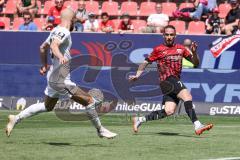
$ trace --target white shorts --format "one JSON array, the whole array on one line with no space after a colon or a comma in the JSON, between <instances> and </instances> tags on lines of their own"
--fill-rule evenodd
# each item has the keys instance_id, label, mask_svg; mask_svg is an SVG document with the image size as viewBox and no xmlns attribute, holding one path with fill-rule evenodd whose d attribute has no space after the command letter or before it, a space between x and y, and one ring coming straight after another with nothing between
<instances>
[{"instance_id":1,"label":"white shorts","mask_svg":"<svg viewBox=\"0 0 240 160\"><path fill-rule=\"evenodd\" d=\"M51 67L47 74L47 83L48 83L46 88L44 92L45 94L46 95L52 98L61 98L59 99L67 98L71 98L72 95L66 90L59 92L61 91L57 91L50 87L49 82L49 77L51 76L52 72L52 67ZM76 84L70 80L70 75L69 75L65 78L64 83L65 85L76 86Z\"/></svg>"}]
</instances>

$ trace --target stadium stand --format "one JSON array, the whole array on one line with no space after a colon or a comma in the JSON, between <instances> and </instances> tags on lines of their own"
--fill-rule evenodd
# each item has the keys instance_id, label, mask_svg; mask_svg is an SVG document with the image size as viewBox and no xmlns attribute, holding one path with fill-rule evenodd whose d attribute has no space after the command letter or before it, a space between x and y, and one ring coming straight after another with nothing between
<instances>
[{"instance_id":1,"label":"stadium stand","mask_svg":"<svg viewBox=\"0 0 240 160\"><path fill-rule=\"evenodd\" d=\"M169 15L167 16L171 17L173 12L177 10L177 6L176 3L170 2L166 2L162 3L162 11L163 13Z\"/></svg>"},{"instance_id":2,"label":"stadium stand","mask_svg":"<svg viewBox=\"0 0 240 160\"><path fill-rule=\"evenodd\" d=\"M120 14L127 13L131 16L136 16L138 11L137 12L138 6L136 2L132 2L126 1L128 2L123 2L122 1Z\"/></svg>"},{"instance_id":3,"label":"stadium stand","mask_svg":"<svg viewBox=\"0 0 240 160\"><path fill-rule=\"evenodd\" d=\"M142 16L149 16L151 14L155 13L155 9L156 3L154 2L143 2L140 4L140 8L139 13L140 11L139 15Z\"/></svg>"},{"instance_id":4,"label":"stadium stand","mask_svg":"<svg viewBox=\"0 0 240 160\"><path fill-rule=\"evenodd\" d=\"M45 1L43 10L42 14L47 15L50 8L55 5L54 2L55 1Z\"/></svg>"},{"instance_id":5,"label":"stadium stand","mask_svg":"<svg viewBox=\"0 0 240 160\"><path fill-rule=\"evenodd\" d=\"M170 18L170 24L173 24L177 29L177 33L196 34L203 34L203 23L199 22L191 22L187 19L180 19L180 20L172 18L172 12L176 10L180 10L184 8L191 8L195 6L188 0L163 0L159 1L155 0L139 0L141 1L133 0L103 0L99 1L95 0L86 0L86 8L88 12L92 12L98 16L103 12L107 12L111 16L110 19L114 19L114 22L118 22L121 17L120 16L124 13L128 13L134 21L135 26L135 32L140 32L139 28L146 26L146 22L148 15L156 13L155 9L156 3L162 3L163 9L163 13L167 14ZM17 0L7 0L4 9L0 17L6 17L7 22L6 23L6 30L16 29L16 24L21 18L14 19L14 15L16 11L16 4ZM39 9L35 20L38 26L43 25L40 21L44 19L48 13L49 9L54 5L54 0L37 0L37 4ZM230 4L226 0L218 1L219 5L219 17L224 19L231 8ZM75 9L79 8L78 7L78 0L65 0L64 5L66 6L70 6ZM197 25L201 26L199 33L195 33L194 29L191 28ZM201 20L204 20L208 17L205 17Z\"/></svg>"},{"instance_id":6,"label":"stadium stand","mask_svg":"<svg viewBox=\"0 0 240 160\"><path fill-rule=\"evenodd\" d=\"M40 0L38 0L37 3L38 9L38 13L36 13L40 15L42 11L42 5Z\"/></svg>"},{"instance_id":7,"label":"stadium stand","mask_svg":"<svg viewBox=\"0 0 240 160\"><path fill-rule=\"evenodd\" d=\"M99 3L96 1L86 1L86 10L89 12L91 12L97 15L99 14Z\"/></svg>"},{"instance_id":8,"label":"stadium stand","mask_svg":"<svg viewBox=\"0 0 240 160\"><path fill-rule=\"evenodd\" d=\"M115 29L116 30L117 30L119 25L121 21L120 19L113 19L112 22L114 23Z\"/></svg>"},{"instance_id":9,"label":"stadium stand","mask_svg":"<svg viewBox=\"0 0 240 160\"><path fill-rule=\"evenodd\" d=\"M231 8L230 4L226 3L223 3L219 5L219 13L220 11L219 16L221 18L225 18L226 17L228 12L229 12Z\"/></svg>"},{"instance_id":10,"label":"stadium stand","mask_svg":"<svg viewBox=\"0 0 240 160\"><path fill-rule=\"evenodd\" d=\"M72 9L77 10L78 6L78 2L76 1L65 1L64 4L64 6L74 8Z\"/></svg>"},{"instance_id":11,"label":"stadium stand","mask_svg":"<svg viewBox=\"0 0 240 160\"><path fill-rule=\"evenodd\" d=\"M118 3L113 1L104 1L102 5L102 13L105 12L107 12L110 16L114 16L119 15L118 8Z\"/></svg>"},{"instance_id":12,"label":"stadium stand","mask_svg":"<svg viewBox=\"0 0 240 160\"><path fill-rule=\"evenodd\" d=\"M5 9L4 14L14 14L16 11L16 1L14 0L8 0L6 4L6 5Z\"/></svg>"},{"instance_id":13,"label":"stadium stand","mask_svg":"<svg viewBox=\"0 0 240 160\"><path fill-rule=\"evenodd\" d=\"M185 21L177 20L172 20L174 21L170 21L169 24L174 26L176 29L177 33L182 34L184 34L186 31L186 25Z\"/></svg>"},{"instance_id":14,"label":"stadium stand","mask_svg":"<svg viewBox=\"0 0 240 160\"><path fill-rule=\"evenodd\" d=\"M179 6L179 10L183 9L184 8L194 8L194 7L193 3L185 2L187 3L181 3Z\"/></svg>"},{"instance_id":15,"label":"stadium stand","mask_svg":"<svg viewBox=\"0 0 240 160\"><path fill-rule=\"evenodd\" d=\"M37 25L38 29L38 30L42 30L41 29L43 26L45 22L45 19L41 18L36 18L33 20L36 25Z\"/></svg>"},{"instance_id":16,"label":"stadium stand","mask_svg":"<svg viewBox=\"0 0 240 160\"><path fill-rule=\"evenodd\" d=\"M191 21L190 23L189 21L188 30L188 34L205 34L205 23L201 21Z\"/></svg>"},{"instance_id":17,"label":"stadium stand","mask_svg":"<svg viewBox=\"0 0 240 160\"><path fill-rule=\"evenodd\" d=\"M146 21L144 20L132 20L132 21L134 28L134 32L139 33L141 32L141 29L145 28L147 25Z\"/></svg>"},{"instance_id":18,"label":"stadium stand","mask_svg":"<svg viewBox=\"0 0 240 160\"><path fill-rule=\"evenodd\" d=\"M13 23L12 30L18 30L18 29L21 23L22 24L24 21L22 17L18 17L14 19Z\"/></svg>"}]
</instances>

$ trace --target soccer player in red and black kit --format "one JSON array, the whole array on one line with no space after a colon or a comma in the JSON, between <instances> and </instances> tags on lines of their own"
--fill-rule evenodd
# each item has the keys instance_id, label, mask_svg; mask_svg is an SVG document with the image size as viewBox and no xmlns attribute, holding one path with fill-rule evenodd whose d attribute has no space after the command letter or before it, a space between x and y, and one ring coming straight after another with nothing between
<instances>
[{"instance_id":1,"label":"soccer player in red and black kit","mask_svg":"<svg viewBox=\"0 0 240 160\"><path fill-rule=\"evenodd\" d=\"M134 132L138 132L140 125L144 122L160 119L164 118L171 115L175 112L176 107L180 100L184 101L184 104L186 112L189 117L194 125L196 135L201 135L204 131L209 130L213 127L213 124L203 125L198 119L194 110L192 101L192 97L190 93L184 85L180 80L180 76L182 68L182 59L183 57L193 63L196 68L199 64L199 59L196 51L197 49L197 45L194 41L191 46L192 53L182 45L174 43L176 36L176 30L174 26L169 25L164 28L163 37L165 42L154 48L153 52L150 55L139 67L136 75L130 76L129 79L131 81L135 81L140 77L147 65L153 62L157 63L160 79L160 87L164 95L163 98L163 105L165 105L164 109L155 111L149 114L142 117L133 117L133 128Z\"/></svg>"}]
</instances>

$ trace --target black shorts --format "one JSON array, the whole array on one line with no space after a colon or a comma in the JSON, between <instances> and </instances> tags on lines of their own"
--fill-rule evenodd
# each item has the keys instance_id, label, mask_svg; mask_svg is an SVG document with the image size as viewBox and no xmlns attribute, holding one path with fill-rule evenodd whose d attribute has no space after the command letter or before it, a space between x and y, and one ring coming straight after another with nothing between
<instances>
[{"instance_id":1,"label":"black shorts","mask_svg":"<svg viewBox=\"0 0 240 160\"><path fill-rule=\"evenodd\" d=\"M177 104L179 103L179 97L178 99L177 95L181 90L186 89L185 85L180 81L180 79L174 76L171 76L169 77L164 81L160 83L160 85L162 92L164 96L163 97L163 101L162 103L164 106L165 102L169 101L174 102Z\"/></svg>"}]
</instances>

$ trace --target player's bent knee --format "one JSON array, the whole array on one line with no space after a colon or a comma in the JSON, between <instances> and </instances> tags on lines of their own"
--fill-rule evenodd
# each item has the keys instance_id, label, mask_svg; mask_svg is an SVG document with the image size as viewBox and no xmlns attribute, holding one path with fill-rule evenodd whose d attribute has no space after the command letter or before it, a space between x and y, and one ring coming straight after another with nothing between
<instances>
[{"instance_id":1,"label":"player's bent knee","mask_svg":"<svg viewBox=\"0 0 240 160\"><path fill-rule=\"evenodd\" d=\"M72 99L77 102L83 105L83 106L87 106L92 103L94 102L92 97L87 93L80 89L79 87L75 86L71 91L69 89L69 92L71 92L72 96L71 99Z\"/></svg>"},{"instance_id":2,"label":"player's bent knee","mask_svg":"<svg viewBox=\"0 0 240 160\"><path fill-rule=\"evenodd\" d=\"M192 101L192 97L190 93L188 96L187 94L185 101Z\"/></svg>"},{"instance_id":3,"label":"player's bent knee","mask_svg":"<svg viewBox=\"0 0 240 160\"><path fill-rule=\"evenodd\" d=\"M45 104L46 109L48 112L52 111L55 106L56 105L52 106L54 105L47 105Z\"/></svg>"},{"instance_id":4,"label":"player's bent knee","mask_svg":"<svg viewBox=\"0 0 240 160\"><path fill-rule=\"evenodd\" d=\"M47 111L52 111L54 108L58 100L58 98L52 98L48 96L46 96L44 104L45 104L45 107Z\"/></svg>"},{"instance_id":5,"label":"player's bent knee","mask_svg":"<svg viewBox=\"0 0 240 160\"><path fill-rule=\"evenodd\" d=\"M192 101L192 96L189 91L185 90L181 92L180 92L178 96L180 98L184 101Z\"/></svg>"}]
</instances>

